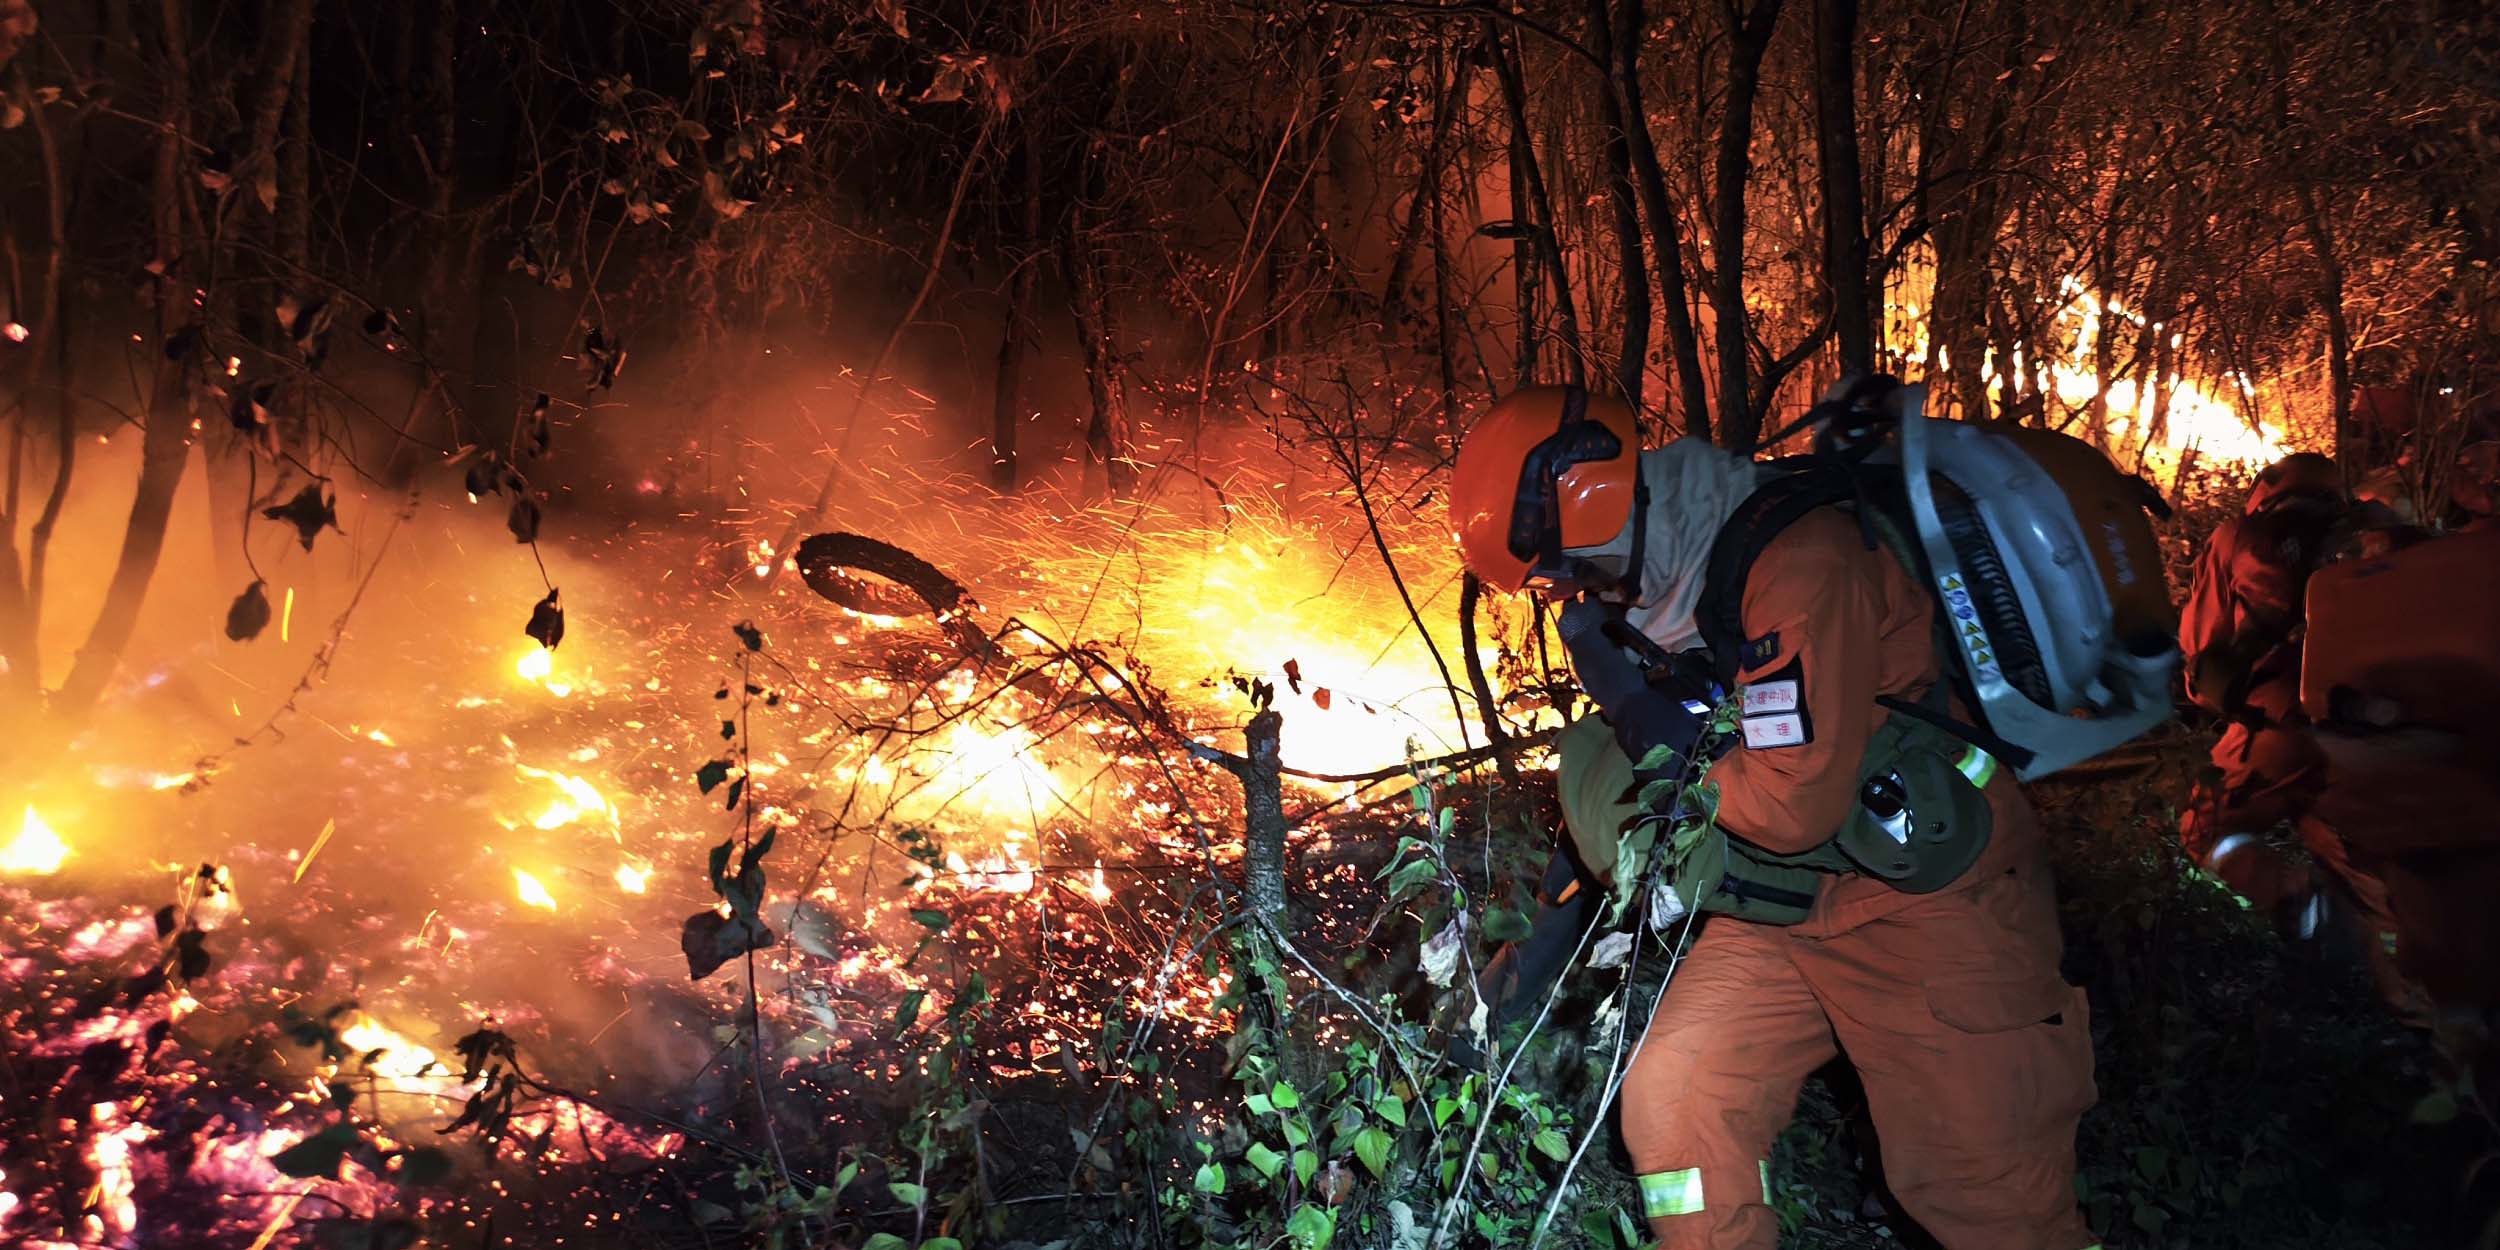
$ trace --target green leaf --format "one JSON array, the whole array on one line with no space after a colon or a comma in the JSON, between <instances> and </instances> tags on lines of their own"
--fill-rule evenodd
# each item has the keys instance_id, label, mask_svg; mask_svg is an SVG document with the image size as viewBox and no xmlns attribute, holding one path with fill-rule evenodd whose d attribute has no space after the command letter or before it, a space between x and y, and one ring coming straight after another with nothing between
<instances>
[{"instance_id":1,"label":"green leaf","mask_svg":"<svg viewBox=\"0 0 2500 1250\"><path fill-rule=\"evenodd\" d=\"M1455 814L1455 808L1444 807L1436 814L1437 832L1445 838L1451 834L1454 828Z\"/></svg>"},{"instance_id":2,"label":"green leaf","mask_svg":"<svg viewBox=\"0 0 2500 1250\"><path fill-rule=\"evenodd\" d=\"M918 1184L909 1182L889 1182L889 1192L896 1202L916 1208L925 1203L927 1196L924 1187Z\"/></svg>"},{"instance_id":3,"label":"green leaf","mask_svg":"<svg viewBox=\"0 0 2500 1250\"><path fill-rule=\"evenodd\" d=\"M926 990L914 990L907 993L898 1005L895 1016L895 1034L899 1036L910 1029L917 1018L926 996Z\"/></svg>"},{"instance_id":4,"label":"green leaf","mask_svg":"<svg viewBox=\"0 0 2500 1250\"><path fill-rule=\"evenodd\" d=\"M1292 1166L1298 1181L1306 1185L1310 1183L1318 1170L1320 1159L1316 1152L1308 1149L1296 1149L1292 1156Z\"/></svg>"},{"instance_id":5,"label":"green leaf","mask_svg":"<svg viewBox=\"0 0 2500 1250\"><path fill-rule=\"evenodd\" d=\"M2131 1220L2136 1227L2149 1234L2159 1235L2168 1221L2168 1214L2160 1208L2149 1203L2139 1201L2133 1205L2131 1212Z\"/></svg>"},{"instance_id":6,"label":"green leaf","mask_svg":"<svg viewBox=\"0 0 2500 1250\"><path fill-rule=\"evenodd\" d=\"M2162 1179L2168 1164L2168 1152L2159 1146L2146 1146L2133 1150L2133 1161L2138 1172L2144 1179L2157 1183Z\"/></svg>"},{"instance_id":7,"label":"green leaf","mask_svg":"<svg viewBox=\"0 0 2500 1250\"><path fill-rule=\"evenodd\" d=\"M1299 1093L1290 1082L1279 1081L1273 1088L1270 1096L1274 1106L1280 1109L1291 1110L1300 1107Z\"/></svg>"},{"instance_id":8,"label":"green leaf","mask_svg":"<svg viewBox=\"0 0 2500 1250\"><path fill-rule=\"evenodd\" d=\"M1287 1221L1286 1230L1295 1250L1324 1250L1333 1239L1336 1225L1336 1214L1332 1209L1310 1204L1302 1204Z\"/></svg>"},{"instance_id":9,"label":"green leaf","mask_svg":"<svg viewBox=\"0 0 2500 1250\"><path fill-rule=\"evenodd\" d=\"M734 849L734 840L725 840L712 848L709 854L707 870L707 880L716 893L721 891L730 857Z\"/></svg>"},{"instance_id":10,"label":"green leaf","mask_svg":"<svg viewBox=\"0 0 2500 1250\"><path fill-rule=\"evenodd\" d=\"M1267 1179L1273 1180L1285 1162L1284 1156L1263 1143L1254 1142L1246 1153L1245 1159Z\"/></svg>"},{"instance_id":11,"label":"green leaf","mask_svg":"<svg viewBox=\"0 0 2500 1250\"><path fill-rule=\"evenodd\" d=\"M354 1128L347 1124L333 1124L273 1156L270 1163L281 1172L292 1177L336 1179L346 1156L359 1142Z\"/></svg>"},{"instance_id":12,"label":"green leaf","mask_svg":"<svg viewBox=\"0 0 2500 1250\"><path fill-rule=\"evenodd\" d=\"M1393 1142L1391 1135L1378 1125L1368 1125L1356 1134L1352 1144L1356 1157L1375 1177L1385 1179L1385 1168Z\"/></svg>"},{"instance_id":13,"label":"green leaf","mask_svg":"<svg viewBox=\"0 0 2500 1250\"><path fill-rule=\"evenodd\" d=\"M1407 1107L1402 1097L1394 1093L1383 1093L1374 1103L1373 1109L1382 1119L1402 1129L1408 1125Z\"/></svg>"},{"instance_id":14,"label":"green leaf","mask_svg":"<svg viewBox=\"0 0 2500 1250\"><path fill-rule=\"evenodd\" d=\"M940 1237L930 1239L921 1243L918 1250L963 1250L961 1240L950 1237Z\"/></svg>"},{"instance_id":15,"label":"green leaf","mask_svg":"<svg viewBox=\"0 0 2500 1250\"><path fill-rule=\"evenodd\" d=\"M861 1245L861 1250L910 1250L910 1243L902 1237L889 1233L878 1233L871 1236Z\"/></svg>"},{"instance_id":16,"label":"green leaf","mask_svg":"<svg viewBox=\"0 0 2500 1250\"><path fill-rule=\"evenodd\" d=\"M1289 1145L1299 1147L1307 1144L1311 1137L1310 1131L1300 1116L1286 1117L1282 1125L1282 1130Z\"/></svg>"},{"instance_id":17,"label":"green leaf","mask_svg":"<svg viewBox=\"0 0 2500 1250\"><path fill-rule=\"evenodd\" d=\"M838 1192L844 1189L855 1180L860 1169L859 1163L855 1160L844 1165L838 1172L834 1188Z\"/></svg>"},{"instance_id":18,"label":"green leaf","mask_svg":"<svg viewBox=\"0 0 2500 1250\"><path fill-rule=\"evenodd\" d=\"M1274 1110L1273 1102L1266 1094L1254 1092L1246 1095L1244 1102L1250 1111L1258 1115L1272 1114Z\"/></svg>"},{"instance_id":19,"label":"green leaf","mask_svg":"<svg viewBox=\"0 0 2500 1250\"><path fill-rule=\"evenodd\" d=\"M1657 771L1665 768L1675 760L1676 752L1671 746L1659 745L1650 748L1638 763L1637 771Z\"/></svg>"},{"instance_id":20,"label":"green leaf","mask_svg":"<svg viewBox=\"0 0 2500 1250\"><path fill-rule=\"evenodd\" d=\"M1433 1121L1436 1129L1444 1128L1461 1105L1458 1099L1444 1096L1436 1100L1433 1110Z\"/></svg>"},{"instance_id":21,"label":"green leaf","mask_svg":"<svg viewBox=\"0 0 2500 1250\"><path fill-rule=\"evenodd\" d=\"M1204 1164L1197 1170L1194 1183L1199 1192L1215 1195L1222 1195L1226 1188L1226 1175L1221 1163L1211 1161Z\"/></svg>"},{"instance_id":22,"label":"green leaf","mask_svg":"<svg viewBox=\"0 0 2500 1250\"><path fill-rule=\"evenodd\" d=\"M1528 918L1516 910L1506 908L1495 908L1486 913L1483 923L1483 932L1489 939L1500 942L1523 942L1529 935L1531 928Z\"/></svg>"},{"instance_id":23,"label":"green leaf","mask_svg":"<svg viewBox=\"0 0 2500 1250\"><path fill-rule=\"evenodd\" d=\"M1538 1131L1531 1140L1531 1144L1539 1151L1557 1162L1568 1161L1571 1152L1569 1140L1561 1131L1550 1127Z\"/></svg>"},{"instance_id":24,"label":"green leaf","mask_svg":"<svg viewBox=\"0 0 2500 1250\"><path fill-rule=\"evenodd\" d=\"M2453 1091L2442 1089L2431 1092L2416 1103L2410 1114L2411 1122L2418 1125L2441 1125L2453 1121L2459 1113L2459 1106Z\"/></svg>"},{"instance_id":25,"label":"green leaf","mask_svg":"<svg viewBox=\"0 0 2500 1250\"><path fill-rule=\"evenodd\" d=\"M913 909L910 913L913 920L932 931L941 931L948 927L952 918L945 912L932 909Z\"/></svg>"},{"instance_id":26,"label":"green leaf","mask_svg":"<svg viewBox=\"0 0 2500 1250\"><path fill-rule=\"evenodd\" d=\"M1435 882L1439 877L1438 866L1430 858L1418 857L1399 867L1384 887L1391 900L1401 899Z\"/></svg>"},{"instance_id":27,"label":"green leaf","mask_svg":"<svg viewBox=\"0 0 2500 1250\"><path fill-rule=\"evenodd\" d=\"M700 791L707 794L727 780L731 765L729 759L722 758L709 761L700 767L695 775Z\"/></svg>"},{"instance_id":28,"label":"green leaf","mask_svg":"<svg viewBox=\"0 0 2500 1250\"><path fill-rule=\"evenodd\" d=\"M735 1213L723 1205L706 1200L698 1200L691 1209L691 1215L697 1224L704 1225L724 1223L735 1218ZM872 1250L875 1245L873 1241L862 1250ZM897 1238L895 1245L899 1247L903 1245Z\"/></svg>"}]
</instances>

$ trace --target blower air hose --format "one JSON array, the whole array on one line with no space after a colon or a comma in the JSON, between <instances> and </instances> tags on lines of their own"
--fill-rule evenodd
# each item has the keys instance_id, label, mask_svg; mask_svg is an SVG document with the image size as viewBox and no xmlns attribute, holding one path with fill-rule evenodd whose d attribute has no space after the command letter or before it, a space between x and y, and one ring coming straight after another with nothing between
<instances>
[{"instance_id":1,"label":"blower air hose","mask_svg":"<svg viewBox=\"0 0 2500 1250\"><path fill-rule=\"evenodd\" d=\"M2006 681L2024 696L2045 709L2058 710L2046 666L2019 599L1986 526L1967 494L1942 474L1931 474L1938 517L1971 593L1972 601Z\"/></svg>"}]
</instances>

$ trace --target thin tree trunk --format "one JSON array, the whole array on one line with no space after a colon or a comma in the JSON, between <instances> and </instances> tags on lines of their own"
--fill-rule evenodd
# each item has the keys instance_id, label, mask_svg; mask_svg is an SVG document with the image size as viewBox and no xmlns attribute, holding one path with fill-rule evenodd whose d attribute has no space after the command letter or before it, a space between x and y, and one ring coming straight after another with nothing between
<instances>
[{"instance_id":1,"label":"thin tree trunk","mask_svg":"<svg viewBox=\"0 0 2500 1250\"><path fill-rule=\"evenodd\" d=\"M1869 243L1866 231L1855 99L1855 40L1859 16L1857 0L1817 0L1814 12L1816 99L1826 276L1831 292L1834 322L1844 375L1871 376L1875 367L1874 303L1869 292Z\"/></svg>"},{"instance_id":2,"label":"thin tree trunk","mask_svg":"<svg viewBox=\"0 0 2500 1250\"><path fill-rule=\"evenodd\" d=\"M33 104L22 64L14 73L14 87L35 136L44 177L48 250L29 332L44 339L26 361L27 380L12 428L5 498L0 500L0 590L8 596L0 605L0 654L8 670L0 685L30 703L41 691L41 620L50 538L64 506L77 452L71 333L63 291L68 248L69 196L58 139L41 105ZM29 529L23 563L16 545L30 427L38 410L37 395L48 397L56 436L56 465L43 507ZM13 235L6 256L13 276L20 258Z\"/></svg>"},{"instance_id":3,"label":"thin tree trunk","mask_svg":"<svg viewBox=\"0 0 2500 1250\"><path fill-rule=\"evenodd\" d=\"M1091 192L1091 153L1083 190L1073 198L1061 242L1063 271L1082 355L1091 409L1085 434L1088 458L1104 467L1107 488L1114 497L1126 498L1135 485L1127 424L1115 386L1109 317L1097 260L1085 224L1086 205Z\"/></svg>"},{"instance_id":4,"label":"thin tree trunk","mask_svg":"<svg viewBox=\"0 0 2500 1250\"><path fill-rule=\"evenodd\" d=\"M2016 92L2000 88L1986 91L1987 110L1982 120L1954 137L1955 161L1938 160L1939 181L1960 187L1934 215L1935 276L1929 323L1931 369L1947 370L1962 417L1980 419L1990 412L1988 354L1994 306L1992 255L2005 220L2005 179L1994 171L2010 141ZM1996 81L2012 84L2028 62L2028 7L2020 0L1998 5L1999 19L2006 27ZM1931 90L1939 101L1969 89L1953 80L1949 77Z\"/></svg>"},{"instance_id":5,"label":"thin tree trunk","mask_svg":"<svg viewBox=\"0 0 2500 1250\"><path fill-rule=\"evenodd\" d=\"M842 438L809 507L793 515L772 550L777 556L757 590L768 593L787 562L786 554L794 549L801 531L818 524L844 477L843 472L860 420L884 370L932 292L952 244L956 226L988 140L996 110L985 110L984 120L960 166L950 202L926 258L922 280L913 297L866 368L847 412Z\"/></svg>"},{"instance_id":6,"label":"thin tree trunk","mask_svg":"<svg viewBox=\"0 0 2500 1250\"><path fill-rule=\"evenodd\" d=\"M1635 174L1635 184L1648 225L1677 389L1684 412L1683 430L1687 435L1707 439L1713 434L1706 383L1686 274L1680 228L1647 122L1639 72L1639 51L1646 27L1643 0L1616 0L1614 33L1611 44L1614 55L1613 74Z\"/></svg>"},{"instance_id":7,"label":"thin tree trunk","mask_svg":"<svg viewBox=\"0 0 2500 1250\"><path fill-rule=\"evenodd\" d=\"M1482 583L1472 571L1463 574L1458 612L1464 666L1497 767L1505 782L1515 785L1518 779L1511 746L1511 735L1502 717L1480 654L1477 640L1476 617L1482 594Z\"/></svg>"},{"instance_id":8,"label":"thin tree trunk","mask_svg":"<svg viewBox=\"0 0 2500 1250\"><path fill-rule=\"evenodd\" d=\"M2106 454L2110 447L2110 395L2114 382L2115 351L2118 332L2118 320L2112 288L2115 263L2113 227L2104 222L2100 245L2095 249L2090 288L2098 304L2094 325L2094 341L2091 346L2096 386L2087 412L2093 446Z\"/></svg>"},{"instance_id":9,"label":"thin tree trunk","mask_svg":"<svg viewBox=\"0 0 2500 1250\"><path fill-rule=\"evenodd\" d=\"M159 354L144 424L141 469L120 552L101 608L52 706L57 715L75 719L91 709L117 667L137 620L161 552L175 494L190 447L187 384L197 350ZM153 184L156 250L167 266L158 286L159 346L174 345L189 327L184 198L188 191L182 162L188 133L188 97L191 85L184 0L160 0L166 61L163 79L164 122L155 153Z\"/></svg>"},{"instance_id":10,"label":"thin tree trunk","mask_svg":"<svg viewBox=\"0 0 2500 1250\"><path fill-rule=\"evenodd\" d=\"M253 115L248 163L253 187L267 205L274 208L280 181L278 143L282 118L293 91L316 0L283 0L286 6L277 16L273 27L262 34L268 57Z\"/></svg>"},{"instance_id":11,"label":"thin tree trunk","mask_svg":"<svg viewBox=\"0 0 2500 1250\"><path fill-rule=\"evenodd\" d=\"M1555 310L1568 379L1575 385L1586 385L1585 356L1568 275L1556 233L1555 215L1538 162L1526 109L1523 72L1518 58L1522 51L1501 38L1500 28L1488 20L1487 28L1511 123L1511 145L1514 162L1514 206L1522 202L1518 193L1524 185L1527 220L1515 220L1513 225L1526 230L1544 271L1552 277ZM1534 305L1522 291L1523 322L1522 381L1533 374L1533 326L1525 311ZM1532 288L1537 284L1533 274L1527 284Z\"/></svg>"},{"instance_id":12,"label":"thin tree trunk","mask_svg":"<svg viewBox=\"0 0 2500 1250\"><path fill-rule=\"evenodd\" d=\"M1748 222L1746 194L1751 167L1750 148L1762 65L1783 0L1758 0L1750 12L1740 12L1731 1L1725 11L1730 63L1715 169L1713 249L1715 334L1720 376L1718 438L1724 446L1750 449L1759 439L1761 416L1750 403L1751 381L1749 315L1744 303L1745 236Z\"/></svg>"},{"instance_id":13,"label":"thin tree trunk","mask_svg":"<svg viewBox=\"0 0 2500 1250\"><path fill-rule=\"evenodd\" d=\"M1435 39L1431 61L1436 91L1434 119L1423 166L1419 172L1416 194L1410 199L1405 223L1395 247L1381 297L1387 316L1393 320L1403 315L1408 308L1406 285L1422 240L1428 214L1441 212L1439 188L1448 147L1448 139L1464 93L1467 64L1463 61L1454 74L1444 66L1447 58L1440 39ZM1434 243L1442 239L1435 226Z\"/></svg>"},{"instance_id":14,"label":"thin tree trunk","mask_svg":"<svg viewBox=\"0 0 2500 1250\"><path fill-rule=\"evenodd\" d=\"M1033 292L1045 244L1043 232L1041 154L1035 109L1022 110L1025 118L1022 235L1026 253L1010 282L1010 297L998 355L992 418L992 484L1001 491L1014 491L1018 484L1018 431L1021 412L1021 375L1031 319Z\"/></svg>"},{"instance_id":15,"label":"thin tree trunk","mask_svg":"<svg viewBox=\"0 0 2500 1250\"><path fill-rule=\"evenodd\" d=\"M430 143L411 136L410 142L425 180L426 215L420 226L430 240L420 300L413 319L419 358L428 375L412 406L409 428L414 438L394 440L385 471L385 480L406 487L423 461L426 442L459 444L462 407L454 386L474 368L476 334L452 335L446 328L463 320L454 309L475 290L474 256L452 232L450 218L457 187L455 172L458 110L456 100L457 0L439 0L428 35L428 84L425 95L432 123ZM457 343L460 359L451 357Z\"/></svg>"},{"instance_id":16,"label":"thin tree trunk","mask_svg":"<svg viewBox=\"0 0 2500 1250\"><path fill-rule=\"evenodd\" d=\"M1245 754L1238 759L1226 757L1220 763L1240 781L1244 794L1245 818L1244 884L1249 910L1261 921L1283 932L1288 922L1287 864L1289 823L1282 805L1280 747L1282 716L1268 708L1257 713L1245 729Z\"/></svg>"},{"instance_id":17,"label":"thin tree trunk","mask_svg":"<svg viewBox=\"0 0 2500 1250\"><path fill-rule=\"evenodd\" d=\"M1605 129L1603 151L1608 171L1608 187L1618 242L1622 330L1618 346L1618 390L1624 399L1636 412L1641 408L1652 314L1651 295L1630 151L1629 128L1611 73L1598 91L1601 121ZM1613 15L1607 0L1588 0L1588 39L1592 52L1611 68L1616 62Z\"/></svg>"},{"instance_id":18,"label":"thin tree trunk","mask_svg":"<svg viewBox=\"0 0 2500 1250\"><path fill-rule=\"evenodd\" d=\"M1450 279L1452 264L1446 218L1443 162L1436 159L1426 173L1434 272L1433 281L1436 353L1440 385L1438 401L1440 424L1450 448L1455 449L1463 436L1455 393L1456 380L1451 323ZM1452 76L1450 90L1443 95L1442 107L1450 110L1458 96L1458 85L1465 80L1463 71ZM1445 58L1444 48L1436 42L1434 53L1436 81L1441 77L1441 63Z\"/></svg>"},{"instance_id":19,"label":"thin tree trunk","mask_svg":"<svg viewBox=\"0 0 2500 1250\"><path fill-rule=\"evenodd\" d=\"M2306 230L2316 253L2320 283L2320 297L2326 321L2331 408L2336 458L2349 474L2354 471L2353 456L2356 451L2354 421L2354 383L2352 373L2353 338L2345 303L2346 280L2333 235L2314 189L2296 177L2295 186Z\"/></svg>"}]
</instances>

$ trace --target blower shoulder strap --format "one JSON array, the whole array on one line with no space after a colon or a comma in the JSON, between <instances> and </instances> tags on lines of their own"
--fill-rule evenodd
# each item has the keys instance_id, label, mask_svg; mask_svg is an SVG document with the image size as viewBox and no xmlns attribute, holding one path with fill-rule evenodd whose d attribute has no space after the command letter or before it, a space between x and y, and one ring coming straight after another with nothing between
<instances>
[{"instance_id":1,"label":"blower shoulder strap","mask_svg":"<svg viewBox=\"0 0 2500 1250\"><path fill-rule=\"evenodd\" d=\"M1716 536L1708 556L1695 621L1700 637L1710 652L1721 688L1734 689L1746 638L1742 618L1744 590L1751 568L1763 550L1785 529L1815 509L1852 499L1854 493L1846 471L1826 464L1777 471L1744 500Z\"/></svg>"},{"instance_id":2,"label":"blower shoulder strap","mask_svg":"<svg viewBox=\"0 0 2500 1250\"><path fill-rule=\"evenodd\" d=\"M1887 514L1881 502L1889 493L1858 476L1861 470L1816 457L1803 464L1787 463L1743 501L1713 542L1696 611L1696 627L1709 651L1722 688L1734 690L1747 638L1742 620L1743 591L1753 563L1783 530L1817 508L1855 501L1861 526L1906 569L1923 587L1929 584L1924 568L1899 519ZM1879 695L1878 704L1934 726L2019 768L2028 763L2033 753L1951 712L1950 689L1956 674L1954 656L1938 616L1939 677L1918 700Z\"/></svg>"}]
</instances>

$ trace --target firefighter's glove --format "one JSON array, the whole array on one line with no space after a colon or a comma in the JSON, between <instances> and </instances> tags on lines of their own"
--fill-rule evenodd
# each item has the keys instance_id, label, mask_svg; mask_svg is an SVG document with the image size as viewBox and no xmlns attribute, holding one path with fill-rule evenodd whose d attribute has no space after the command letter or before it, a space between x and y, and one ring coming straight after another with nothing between
<instances>
[{"instance_id":1,"label":"firefighter's glove","mask_svg":"<svg viewBox=\"0 0 2500 1250\"><path fill-rule=\"evenodd\" d=\"M1556 630L1571 658L1573 671L1585 693L1602 711L1610 715L1647 685L1637 662L1606 636L1605 625L1614 609L1594 599L1583 597L1564 605L1557 617Z\"/></svg>"},{"instance_id":2,"label":"firefighter's glove","mask_svg":"<svg viewBox=\"0 0 2500 1250\"><path fill-rule=\"evenodd\" d=\"M1612 728L1620 746L1637 766L1657 746L1667 746L1680 757L1688 755L1706 724L1711 709L1694 701L1680 701L1648 683L1637 663L1606 636L1605 628L1613 608L1585 597L1566 605L1557 616L1557 631L1572 658L1573 668L1582 688ZM1670 764L1667 772L1681 772L1679 767Z\"/></svg>"}]
</instances>

